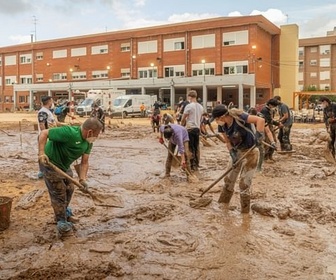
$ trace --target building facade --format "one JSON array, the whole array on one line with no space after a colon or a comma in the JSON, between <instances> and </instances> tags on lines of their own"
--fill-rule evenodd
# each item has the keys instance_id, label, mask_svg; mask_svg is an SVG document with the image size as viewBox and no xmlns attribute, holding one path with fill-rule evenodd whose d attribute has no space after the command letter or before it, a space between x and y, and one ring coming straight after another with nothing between
<instances>
[{"instance_id":1,"label":"building facade","mask_svg":"<svg viewBox=\"0 0 336 280\"><path fill-rule=\"evenodd\" d=\"M196 89L204 107L219 101L227 104L231 101L240 108L262 104L271 97L280 86L279 63L279 54L281 30L261 15L256 16L224 17L174 24L84 36L37 42L0 48L0 111L11 111L23 108L32 110L40 104L41 96L50 95L55 99L64 98L73 99L75 95L93 89L123 89L130 94L145 94L156 95L163 101L173 106L180 96L184 97L190 89Z\"/></svg>"},{"instance_id":2,"label":"building facade","mask_svg":"<svg viewBox=\"0 0 336 280\"><path fill-rule=\"evenodd\" d=\"M309 91L313 90L320 91L336 91L336 32L328 32L329 36L312 38L302 39L299 40L299 47L298 52L299 62L298 66L299 72L299 91Z\"/></svg>"}]
</instances>

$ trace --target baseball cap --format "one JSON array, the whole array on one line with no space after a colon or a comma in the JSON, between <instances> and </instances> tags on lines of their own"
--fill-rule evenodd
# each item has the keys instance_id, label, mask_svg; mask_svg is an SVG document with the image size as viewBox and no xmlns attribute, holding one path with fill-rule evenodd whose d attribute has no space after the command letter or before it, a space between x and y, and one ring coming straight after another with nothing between
<instances>
[{"instance_id":1,"label":"baseball cap","mask_svg":"<svg viewBox=\"0 0 336 280\"><path fill-rule=\"evenodd\" d=\"M217 118L222 116L228 114L228 110L226 106L222 104L218 104L220 105L216 105L212 111L212 116L210 120L210 122L212 122Z\"/></svg>"}]
</instances>

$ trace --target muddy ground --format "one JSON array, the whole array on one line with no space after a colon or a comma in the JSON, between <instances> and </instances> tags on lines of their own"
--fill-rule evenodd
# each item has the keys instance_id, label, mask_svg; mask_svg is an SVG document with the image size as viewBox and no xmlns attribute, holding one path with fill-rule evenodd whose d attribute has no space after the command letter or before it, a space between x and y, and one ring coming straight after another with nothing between
<instances>
[{"instance_id":1,"label":"muddy ground","mask_svg":"<svg viewBox=\"0 0 336 280\"><path fill-rule=\"evenodd\" d=\"M109 198L110 206L102 206L90 197L76 190L71 205L73 211L80 221L76 226L76 235L65 240L57 239L51 206L43 180L37 179L37 133L34 129L35 116L31 114L0 114L0 128L12 136L0 131L0 195L13 198L10 227L0 233L0 279L231 279L243 280L248 279L334 279L336 275L336 215L334 166L326 161L323 156L324 142L314 136L324 131L323 124L294 124L291 141L297 153L290 155L274 154L275 162L265 162L263 171L255 175L252 188L254 211L249 215L241 215L240 210L239 192L235 192L230 209L224 209L217 202L222 181L203 196L213 198L212 204L200 209L191 208L188 203L225 171L228 154L223 144L210 141L211 147L201 145L201 166L198 184L188 184L181 170L173 169L170 180L160 179L159 175L163 172L166 155L166 149L158 143L158 134L152 132L147 119L111 120L106 132L95 143L90 161L89 180L92 192Z\"/></svg>"}]
</instances>

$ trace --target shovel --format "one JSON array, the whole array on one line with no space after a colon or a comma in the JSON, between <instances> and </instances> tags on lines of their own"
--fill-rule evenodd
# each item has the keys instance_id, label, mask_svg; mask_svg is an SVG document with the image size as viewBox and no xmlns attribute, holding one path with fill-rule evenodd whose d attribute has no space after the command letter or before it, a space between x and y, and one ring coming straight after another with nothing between
<instances>
[{"instance_id":1,"label":"shovel","mask_svg":"<svg viewBox=\"0 0 336 280\"><path fill-rule=\"evenodd\" d=\"M101 203L104 202L98 198L98 197L88 190L83 187L85 186L82 185L76 180L59 168L55 165L49 161L48 164L52 169L60 175L64 176L64 177L78 187L80 191L81 191L90 195L93 200L96 200Z\"/></svg>"},{"instance_id":2,"label":"shovel","mask_svg":"<svg viewBox=\"0 0 336 280\"><path fill-rule=\"evenodd\" d=\"M10 134L4 130L2 129L0 129L0 131L4 133L8 136L16 136L12 134Z\"/></svg>"},{"instance_id":3,"label":"shovel","mask_svg":"<svg viewBox=\"0 0 336 280\"><path fill-rule=\"evenodd\" d=\"M180 162L176 155L171 151L165 143L163 143L164 146L172 156L174 160L180 164ZM185 170L185 171L190 178L192 178L193 182L197 182L196 181L198 182L198 178L192 174L190 172L186 167Z\"/></svg>"},{"instance_id":4,"label":"shovel","mask_svg":"<svg viewBox=\"0 0 336 280\"><path fill-rule=\"evenodd\" d=\"M200 196L201 197L206 193L212 188L221 180L230 172L251 152L256 146L254 145L244 154L228 169L217 179L209 186L204 190Z\"/></svg>"},{"instance_id":5,"label":"shovel","mask_svg":"<svg viewBox=\"0 0 336 280\"><path fill-rule=\"evenodd\" d=\"M218 178L210 185L203 191L199 198L195 199L194 198L190 200L189 205L193 208L200 208L206 206L211 203L212 199L213 198L203 198L203 195L209 191L212 188L220 181L230 172L250 153L256 146L255 145L249 149L246 153L241 156L237 162L230 167Z\"/></svg>"},{"instance_id":6,"label":"shovel","mask_svg":"<svg viewBox=\"0 0 336 280\"><path fill-rule=\"evenodd\" d=\"M96 202L95 204L100 206L111 207L123 208L124 207L124 203L122 199L118 196L109 193L105 193L101 195L99 195L103 198L101 199L90 191L86 189L76 180L70 176L62 170L50 162L48 164L54 171L63 176L68 180L78 187L80 191L87 194Z\"/></svg>"}]
</instances>

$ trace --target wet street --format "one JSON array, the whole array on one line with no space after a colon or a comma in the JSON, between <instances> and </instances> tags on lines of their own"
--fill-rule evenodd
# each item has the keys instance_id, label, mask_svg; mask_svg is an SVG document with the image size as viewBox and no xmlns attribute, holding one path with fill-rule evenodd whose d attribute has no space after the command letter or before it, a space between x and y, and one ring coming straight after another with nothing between
<instances>
[{"instance_id":1,"label":"wet street","mask_svg":"<svg viewBox=\"0 0 336 280\"><path fill-rule=\"evenodd\" d=\"M90 159L89 180L90 190L107 202L102 206L87 195L76 190L71 205L73 211L80 221L76 226L76 235L65 240L57 240L52 210L44 182L37 179L37 134L30 120L23 121L21 128L2 126L5 131L14 135L0 134L0 196L13 197L10 228L0 233L0 279L219 279L237 280L254 279L333 279L336 275L336 231L335 176L332 171L336 168L322 157L326 143L322 141L312 141L317 134L324 131L323 126L317 125L306 126L298 125L293 127L292 142L297 153L290 155L274 154L275 162L265 162L261 173L255 175L252 185L252 212L248 215L241 215L238 185L228 210L217 202L222 181L203 196L213 200L210 204L200 209L190 208L189 201L200 196L201 192L224 173L229 155L223 143L211 141L209 146L201 146L201 167L198 175L199 183L187 183L185 173L179 168L173 168L170 179L160 179L168 151L158 141L158 134L153 133L147 121L136 119L121 120L111 119L106 131L95 143Z\"/></svg>"}]
</instances>

